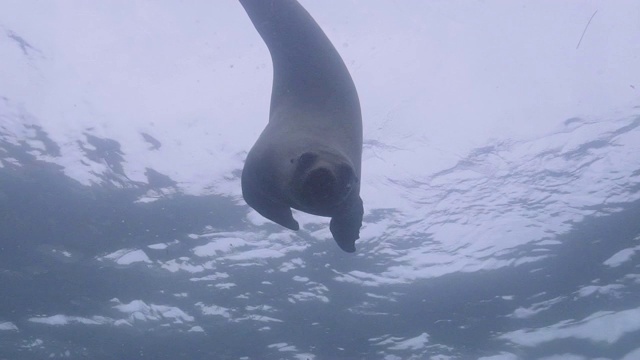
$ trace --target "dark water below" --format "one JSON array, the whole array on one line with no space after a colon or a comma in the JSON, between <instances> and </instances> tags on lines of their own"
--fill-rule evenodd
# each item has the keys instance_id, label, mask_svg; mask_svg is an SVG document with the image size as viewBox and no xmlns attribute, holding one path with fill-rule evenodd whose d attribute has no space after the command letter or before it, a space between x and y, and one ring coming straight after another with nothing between
<instances>
[{"instance_id":1,"label":"dark water below","mask_svg":"<svg viewBox=\"0 0 640 360\"><path fill-rule=\"evenodd\" d=\"M329 239L324 224L309 224L297 235L271 224L257 225L245 220L249 209L235 198L173 194L153 202L138 202L150 189L161 191L173 183L84 186L66 176L60 167L36 158L27 141L17 146L6 133L0 139L0 280L0 359L84 358L111 359L617 359L640 359L640 158L637 154L640 118L599 123L575 122L566 131L526 143L499 143L476 150L452 169L401 185L413 208L369 209L356 255L345 254ZM95 152L93 161L104 161L109 152ZM578 137L584 129L598 129L586 137Z\"/></svg>"}]
</instances>

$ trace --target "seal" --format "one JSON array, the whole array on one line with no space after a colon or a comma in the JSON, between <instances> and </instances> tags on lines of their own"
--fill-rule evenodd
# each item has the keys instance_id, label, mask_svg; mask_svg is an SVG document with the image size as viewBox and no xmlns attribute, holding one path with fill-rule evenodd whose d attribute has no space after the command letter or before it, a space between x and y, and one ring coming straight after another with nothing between
<instances>
[{"instance_id":1,"label":"seal","mask_svg":"<svg viewBox=\"0 0 640 360\"><path fill-rule=\"evenodd\" d=\"M339 247L346 252L354 252L363 218L363 203L359 195L360 187L362 143L362 124L360 104L355 85L340 55L311 15L296 0L239 0L267 47L273 61L273 80L269 119L267 125L247 155L241 178L243 196L247 204L263 216L291 230L299 230L299 224L293 217L291 208L315 215L331 217L330 230Z\"/></svg>"}]
</instances>

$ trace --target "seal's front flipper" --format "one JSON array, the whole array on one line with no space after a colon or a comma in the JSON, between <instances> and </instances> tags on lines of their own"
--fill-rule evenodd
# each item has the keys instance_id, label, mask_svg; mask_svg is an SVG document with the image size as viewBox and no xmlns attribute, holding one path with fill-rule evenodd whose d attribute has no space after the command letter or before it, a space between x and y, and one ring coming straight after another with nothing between
<instances>
[{"instance_id":1,"label":"seal's front flipper","mask_svg":"<svg viewBox=\"0 0 640 360\"><path fill-rule=\"evenodd\" d=\"M299 225L297 221L293 218L291 208L285 205L274 203L270 203L265 206L251 206L263 216L276 223L287 228L295 231L299 230Z\"/></svg>"},{"instance_id":2,"label":"seal's front flipper","mask_svg":"<svg viewBox=\"0 0 640 360\"><path fill-rule=\"evenodd\" d=\"M330 224L330 229L333 236L339 247L346 252L350 253L355 252L355 242L359 237L359 231L362 224L363 212L363 204L361 198L358 196L347 210L332 217Z\"/></svg>"},{"instance_id":3,"label":"seal's front flipper","mask_svg":"<svg viewBox=\"0 0 640 360\"><path fill-rule=\"evenodd\" d=\"M243 190L243 195L247 204L263 216L268 219L282 226L295 231L299 230L299 223L293 218L291 209L290 207L273 201L263 196L257 196L252 192Z\"/></svg>"},{"instance_id":4,"label":"seal's front flipper","mask_svg":"<svg viewBox=\"0 0 640 360\"><path fill-rule=\"evenodd\" d=\"M293 218L291 208L287 206L277 204L272 206L264 212L262 212L256 209L260 214L269 219L287 228L295 231L299 230L299 225L297 221Z\"/></svg>"}]
</instances>

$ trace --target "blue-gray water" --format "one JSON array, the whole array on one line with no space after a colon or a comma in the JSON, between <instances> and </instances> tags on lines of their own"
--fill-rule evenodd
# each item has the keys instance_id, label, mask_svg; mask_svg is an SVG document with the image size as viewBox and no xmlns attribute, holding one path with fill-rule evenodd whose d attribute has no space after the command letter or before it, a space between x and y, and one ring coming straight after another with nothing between
<instances>
[{"instance_id":1,"label":"blue-gray water","mask_svg":"<svg viewBox=\"0 0 640 360\"><path fill-rule=\"evenodd\" d=\"M85 162L107 164L111 170L101 185L84 186L64 174L62 167L41 159L60 157L59 146L39 127L25 124L23 134L0 125L0 359L86 358L103 359L623 359L640 359L640 117L634 116L596 121L569 119L559 131L531 141L493 143L468 153L457 165L445 171L393 184L412 206L405 208L369 209L355 255L343 253L326 234L325 226L311 224L296 234L269 223L258 224L247 221L248 208L237 197L185 195L173 191L176 183L167 176L148 168L148 183L128 182L122 169L125 155L116 141L87 135L82 144ZM365 153L385 145L369 140ZM161 194L156 201L141 201L151 192ZM4 111L2 121L14 120ZM239 171L228 178L236 183ZM12 104L5 98L5 110Z\"/></svg>"},{"instance_id":2,"label":"blue-gray water","mask_svg":"<svg viewBox=\"0 0 640 360\"><path fill-rule=\"evenodd\" d=\"M264 220L245 205L239 193L242 161L267 119L270 82L269 54L237 2L140 2L0 2L0 360L27 359L476 359L491 360L540 359L640 359L640 115L636 2L569 3L479 2L303 2L335 43L355 79L363 107L365 136L362 189L366 215L355 255L343 253L333 242L326 219L295 213L302 229L295 233Z\"/></svg>"}]
</instances>

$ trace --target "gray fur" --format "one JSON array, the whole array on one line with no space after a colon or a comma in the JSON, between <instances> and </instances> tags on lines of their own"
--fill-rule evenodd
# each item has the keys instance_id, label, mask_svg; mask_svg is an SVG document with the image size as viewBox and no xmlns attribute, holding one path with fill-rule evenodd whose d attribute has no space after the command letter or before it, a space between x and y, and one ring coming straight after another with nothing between
<instances>
[{"instance_id":1,"label":"gray fur","mask_svg":"<svg viewBox=\"0 0 640 360\"><path fill-rule=\"evenodd\" d=\"M263 216L292 230L298 230L299 226L292 216L291 207L315 215L331 217L330 229L335 240L344 251L353 252L362 222L363 206L359 195L361 170L362 126L360 106L355 86L343 61L330 41L308 12L296 0L239 0L269 49L273 61L274 75L269 122L248 154L242 174L242 190L245 201Z\"/></svg>"}]
</instances>

